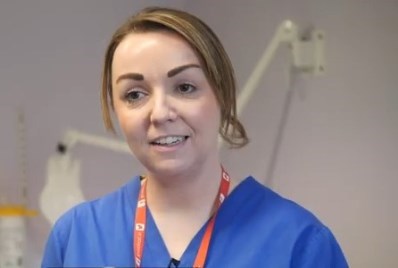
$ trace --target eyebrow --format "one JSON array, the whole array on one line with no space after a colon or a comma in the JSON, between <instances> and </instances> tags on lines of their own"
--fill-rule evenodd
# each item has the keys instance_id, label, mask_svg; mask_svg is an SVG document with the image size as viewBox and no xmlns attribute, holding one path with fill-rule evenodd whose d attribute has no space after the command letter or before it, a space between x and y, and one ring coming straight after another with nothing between
<instances>
[{"instance_id":1,"label":"eyebrow","mask_svg":"<svg viewBox=\"0 0 398 268\"><path fill-rule=\"evenodd\" d=\"M174 68L167 72L167 77L172 77L176 75L189 68L201 68L201 66L197 64L188 64L180 66ZM144 79L144 75L139 73L128 73L120 75L116 80L116 83L118 83L122 80L125 79L129 79L139 81L143 81Z\"/></svg>"},{"instance_id":2,"label":"eyebrow","mask_svg":"<svg viewBox=\"0 0 398 268\"><path fill-rule=\"evenodd\" d=\"M188 64L184 65L174 68L167 72L167 76L170 77L172 77L185 70L189 68L201 68L201 66L197 64Z\"/></svg>"},{"instance_id":3,"label":"eyebrow","mask_svg":"<svg viewBox=\"0 0 398 268\"><path fill-rule=\"evenodd\" d=\"M136 73L126 73L121 75L116 79L116 83L118 83L122 80L125 79L129 79L133 80L140 81L144 80L144 76L142 74Z\"/></svg>"}]
</instances>

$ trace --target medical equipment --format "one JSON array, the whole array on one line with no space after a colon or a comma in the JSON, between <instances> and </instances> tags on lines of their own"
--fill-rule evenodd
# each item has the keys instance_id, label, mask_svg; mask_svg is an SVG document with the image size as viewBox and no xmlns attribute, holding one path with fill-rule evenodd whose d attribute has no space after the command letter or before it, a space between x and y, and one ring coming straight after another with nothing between
<instances>
[{"instance_id":1,"label":"medical equipment","mask_svg":"<svg viewBox=\"0 0 398 268\"><path fill-rule=\"evenodd\" d=\"M47 180L44 188L41 194L39 202L42 213L51 224L54 224L61 214L71 207L85 200L84 199L82 191L80 187L80 161L76 159L72 159L70 152L59 152L51 156L47 163Z\"/></svg>"},{"instance_id":2,"label":"medical equipment","mask_svg":"<svg viewBox=\"0 0 398 268\"><path fill-rule=\"evenodd\" d=\"M238 97L237 104L237 109L238 115L240 115L257 88L262 77L276 53L278 48L283 44L287 44L292 52L292 67L300 72L315 75L319 75L325 72L324 42L324 34L322 31L316 30L311 31L307 36L300 36L298 26L288 19L279 26L270 43L264 51L252 73L247 81Z\"/></svg>"},{"instance_id":3,"label":"medical equipment","mask_svg":"<svg viewBox=\"0 0 398 268\"><path fill-rule=\"evenodd\" d=\"M0 268L21 268L25 267L24 264L25 247L26 239L26 217L31 216L36 216L36 211L28 210L25 206L11 205L4 205L0 207Z\"/></svg>"},{"instance_id":4,"label":"medical equipment","mask_svg":"<svg viewBox=\"0 0 398 268\"><path fill-rule=\"evenodd\" d=\"M27 197L28 193L27 172L26 141L25 118L24 114L21 109L18 113L17 127L18 147L18 153L19 167L21 174L20 184L21 192L22 205L6 204L0 204L0 268L21 268L25 267L24 264L25 246L26 240L26 217L35 216L36 212L27 208Z\"/></svg>"},{"instance_id":5,"label":"medical equipment","mask_svg":"<svg viewBox=\"0 0 398 268\"><path fill-rule=\"evenodd\" d=\"M80 184L80 168L81 164L79 160L72 157L72 149L79 144L85 144L130 154L131 153L126 143L118 140L89 134L74 130L68 130L65 135L62 141L58 144L56 153L51 156L47 163L47 180L40 197L39 203L41 211L48 221L53 225L58 218L71 207L85 200Z\"/></svg>"},{"instance_id":6,"label":"medical equipment","mask_svg":"<svg viewBox=\"0 0 398 268\"><path fill-rule=\"evenodd\" d=\"M277 51L281 45L288 45L292 53L291 62L291 68L298 72L313 75L322 75L325 71L324 40L325 35L323 31L317 30L312 30L300 36L298 26L290 20L286 20L280 24L270 42L264 51L254 69L237 98L237 113L239 117L257 88L263 75L266 71ZM221 137L219 137L219 146L223 146L223 141Z\"/></svg>"},{"instance_id":7,"label":"medical equipment","mask_svg":"<svg viewBox=\"0 0 398 268\"><path fill-rule=\"evenodd\" d=\"M325 71L325 61L324 50L325 34L323 31L314 29L299 32L299 27L290 20L286 20L278 27L271 41L265 50L239 95L237 101L237 113L239 117L257 88L263 75L267 69L278 49L282 45L287 45L291 52L291 62L289 68L289 88L284 103L282 112L278 126L277 131L271 152L268 165L266 165L266 174L264 182L268 187L273 188L274 173L285 127L287 121L290 103L291 102L295 79L298 74L306 74L316 76L323 74ZM221 138L218 144L222 144Z\"/></svg>"}]
</instances>

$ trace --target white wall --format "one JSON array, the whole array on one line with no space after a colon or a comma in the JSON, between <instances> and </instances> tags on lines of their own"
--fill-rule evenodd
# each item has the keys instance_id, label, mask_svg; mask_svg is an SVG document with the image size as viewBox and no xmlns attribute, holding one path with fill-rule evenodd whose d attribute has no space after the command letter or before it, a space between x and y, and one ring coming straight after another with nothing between
<instances>
[{"instance_id":1,"label":"white wall","mask_svg":"<svg viewBox=\"0 0 398 268\"><path fill-rule=\"evenodd\" d=\"M0 197L7 195L9 201L18 201L18 173L15 132L16 108L22 106L26 112L28 132L29 198L31 208L38 208L38 197L45 181L46 158L54 152L55 144L69 126L90 133L106 135L101 122L99 100L100 75L104 50L112 32L126 17L145 5L158 4L184 8L197 14L212 26L224 42L236 68L239 84L243 85L258 58L270 39L276 26L287 16L302 25L313 25L327 31L327 71L325 76L313 79L298 78L292 90L288 92L287 73L287 49L281 49L250 105L242 116L253 142L246 148L235 152L222 152L226 165L235 176L242 177L250 173L262 181L272 184L277 191L310 209L334 231L346 254L352 267L398 267L398 261L398 213L394 206L398 199L393 193L398 186L398 142L398 74L398 30L398 2L391 0L370 1L352 0L321 1L317 0L227 1L105 1L19 1L0 2L0 127ZM82 180L83 190L88 199L103 194L127 181L139 168L134 159L93 148L83 146L76 149L76 155L83 161ZM50 227L42 216L29 220L29 238L28 267L38 267L43 245ZM273 152L283 107L287 107L287 118L277 154Z\"/></svg>"}]
</instances>

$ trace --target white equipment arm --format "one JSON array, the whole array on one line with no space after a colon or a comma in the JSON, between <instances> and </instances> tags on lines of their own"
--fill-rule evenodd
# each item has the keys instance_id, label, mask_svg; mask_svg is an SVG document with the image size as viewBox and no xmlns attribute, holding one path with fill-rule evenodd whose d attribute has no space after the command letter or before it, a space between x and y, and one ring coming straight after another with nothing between
<instances>
[{"instance_id":1,"label":"white equipment arm","mask_svg":"<svg viewBox=\"0 0 398 268\"><path fill-rule=\"evenodd\" d=\"M254 70L250 76L238 97L237 104L237 113L240 115L258 86L262 76L266 71L277 50L281 44L288 44L290 47L293 55L293 67L300 71L318 75L324 71L323 43L324 35L321 31L312 31L310 36L305 40L299 37L298 28L291 20L286 20L278 27L270 43L262 55Z\"/></svg>"},{"instance_id":2,"label":"white equipment arm","mask_svg":"<svg viewBox=\"0 0 398 268\"><path fill-rule=\"evenodd\" d=\"M119 152L131 154L131 150L125 142L115 139L108 138L90 134L88 134L74 130L68 130L66 133L62 142L62 145L66 146L68 150L73 147L78 143L82 143L111 150L117 152Z\"/></svg>"},{"instance_id":3,"label":"white equipment arm","mask_svg":"<svg viewBox=\"0 0 398 268\"><path fill-rule=\"evenodd\" d=\"M239 116L257 88L262 76L265 72L281 43L291 42L297 38L297 27L290 21L284 21L278 28L270 43L263 53L261 57L254 70L250 76L241 92L238 97L237 104L237 112Z\"/></svg>"}]
</instances>

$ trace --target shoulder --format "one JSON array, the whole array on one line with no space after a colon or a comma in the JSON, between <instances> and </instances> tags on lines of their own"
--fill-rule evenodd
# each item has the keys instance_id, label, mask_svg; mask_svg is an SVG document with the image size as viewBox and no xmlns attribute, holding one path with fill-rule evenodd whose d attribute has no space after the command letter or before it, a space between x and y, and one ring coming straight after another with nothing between
<instances>
[{"instance_id":1,"label":"shoulder","mask_svg":"<svg viewBox=\"0 0 398 268\"><path fill-rule=\"evenodd\" d=\"M93 263L99 263L106 262L106 258L111 258L114 253L113 249L124 243L129 243L130 239L123 239L129 232L132 220L130 216L135 207L131 205L137 197L140 185L139 177L136 177L117 190L100 198L82 203L72 208L59 218L53 227L47 241L41 267L81 266L92 266Z\"/></svg>"},{"instance_id":2,"label":"shoulder","mask_svg":"<svg viewBox=\"0 0 398 268\"><path fill-rule=\"evenodd\" d=\"M322 225L313 227L310 226L303 230L297 240L292 251L291 262L291 267L324 267L343 268L347 268L348 264L346 260L343 252L338 242L328 227Z\"/></svg>"},{"instance_id":3,"label":"shoulder","mask_svg":"<svg viewBox=\"0 0 398 268\"><path fill-rule=\"evenodd\" d=\"M77 205L69 210L58 219L53 228L52 232L57 234L61 240L68 240L67 236L74 228L76 232L80 228L89 229L86 227L94 226L98 226L98 223L103 223L102 219L107 220L116 218L126 210L131 213L132 203L139 190L139 177L134 177L132 180L115 191L93 200L87 201Z\"/></svg>"},{"instance_id":4,"label":"shoulder","mask_svg":"<svg viewBox=\"0 0 398 268\"><path fill-rule=\"evenodd\" d=\"M323 225L314 214L302 206L293 201L286 198L260 183L254 177L247 177L238 188L239 192L239 199L243 200L242 205L249 209L251 214L261 218L272 220L279 224L284 223L294 226L317 225L321 226Z\"/></svg>"},{"instance_id":5,"label":"shoulder","mask_svg":"<svg viewBox=\"0 0 398 268\"><path fill-rule=\"evenodd\" d=\"M257 236L257 241L261 240L263 244L267 244L271 241L274 248L280 247L278 252L285 252L287 249L287 255L291 255L290 264L293 267L348 267L345 261L344 256L338 243L329 228L322 223L314 214L305 208L293 201L283 197L274 191L256 181L253 177L249 177L243 182L247 185L242 187L241 194L246 205L247 211L240 209L240 212L248 226L248 230L261 230L263 240Z\"/></svg>"}]
</instances>

